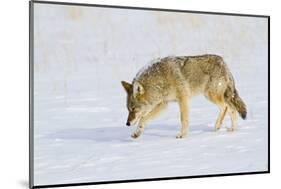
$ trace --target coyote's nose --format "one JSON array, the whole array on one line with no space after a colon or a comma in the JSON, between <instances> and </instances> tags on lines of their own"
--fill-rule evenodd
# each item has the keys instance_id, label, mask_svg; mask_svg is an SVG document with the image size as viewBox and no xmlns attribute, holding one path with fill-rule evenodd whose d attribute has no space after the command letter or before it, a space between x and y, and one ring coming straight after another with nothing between
<instances>
[{"instance_id":1,"label":"coyote's nose","mask_svg":"<svg viewBox=\"0 0 281 189\"><path fill-rule=\"evenodd\" d=\"M126 125L129 126L130 126L130 122L127 122Z\"/></svg>"}]
</instances>

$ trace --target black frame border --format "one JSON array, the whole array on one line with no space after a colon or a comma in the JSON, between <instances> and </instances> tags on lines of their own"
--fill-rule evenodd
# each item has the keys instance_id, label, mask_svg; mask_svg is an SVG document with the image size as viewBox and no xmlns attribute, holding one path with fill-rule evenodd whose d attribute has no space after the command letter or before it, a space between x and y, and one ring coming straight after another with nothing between
<instances>
[{"instance_id":1,"label":"black frame border","mask_svg":"<svg viewBox=\"0 0 281 189\"><path fill-rule=\"evenodd\" d=\"M270 16L268 15L243 14L237 13L213 12L187 10L171 9L140 7L123 6L95 4L81 3L61 2L51 1L30 0L29 3L29 188L41 188L64 187L76 186L95 185L106 184L125 183L138 182L153 181L172 180L179 179L202 178L214 177L233 176L245 175L262 174L266 174L270 173ZM34 185L34 85L33 87L34 81L34 4L48 4L57 5L80 6L110 8L151 11L177 12L188 13L200 14L217 15L232 16L247 17L266 18L268 22L268 170L264 171L234 173L215 174L205 175L185 176L175 177L150 178L138 179L123 180L107 181L91 182L77 183L61 184L41 185Z\"/></svg>"}]
</instances>

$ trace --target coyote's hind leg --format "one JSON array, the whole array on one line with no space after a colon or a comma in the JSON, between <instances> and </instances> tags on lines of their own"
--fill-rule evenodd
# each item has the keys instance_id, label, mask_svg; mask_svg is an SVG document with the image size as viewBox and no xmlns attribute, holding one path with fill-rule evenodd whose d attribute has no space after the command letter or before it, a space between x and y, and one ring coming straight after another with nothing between
<instances>
[{"instance_id":1,"label":"coyote's hind leg","mask_svg":"<svg viewBox=\"0 0 281 189\"><path fill-rule=\"evenodd\" d=\"M218 131L221 127L223 120L227 111L227 106L221 106L220 108L220 112L215 124L215 131Z\"/></svg>"},{"instance_id":2,"label":"coyote's hind leg","mask_svg":"<svg viewBox=\"0 0 281 189\"><path fill-rule=\"evenodd\" d=\"M219 107L220 111L217 119L215 125L215 131L219 130L220 129L226 113L228 109L228 108L224 100L224 96L214 92L210 92L210 91L206 93L205 94L205 95L207 98L208 99Z\"/></svg>"},{"instance_id":3,"label":"coyote's hind leg","mask_svg":"<svg viewBox=\"0 0 281 189\"><path fill-rule=\"evenodd\" d=\"M231 128L230 128L227 130L231 132L236 130L237 128L237 122L238 116L237 115L237 111L230 108L228 108L228 112L231 118Z\"/></svg>"}]
</instances>

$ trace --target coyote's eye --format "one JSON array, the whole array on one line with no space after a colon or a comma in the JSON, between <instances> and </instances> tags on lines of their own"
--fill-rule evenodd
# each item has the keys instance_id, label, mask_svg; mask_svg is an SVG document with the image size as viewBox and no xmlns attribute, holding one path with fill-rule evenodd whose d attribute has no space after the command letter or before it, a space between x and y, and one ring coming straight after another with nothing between
<instances>
[{"instance_id":1,"label":"coyote's eye","mask_svg":"<svg viewBox=\"0 0 281 189\"><path fill-rule=\"evenodd\" d=\"M130 112L134 112L134 110L135 108L131 106L132 107L128 107L128 108Z\"/></svg>"},{"instance_id":2,"label":"coyote's eye","mask_svg":"<svg viewBox=\"0 0 281 189\"><path fill-rule=\"evenodd\" d=\"M140 109L136 107L131 107L130 110L132 112L138 112Z\"/></svg>"}]
</instances>

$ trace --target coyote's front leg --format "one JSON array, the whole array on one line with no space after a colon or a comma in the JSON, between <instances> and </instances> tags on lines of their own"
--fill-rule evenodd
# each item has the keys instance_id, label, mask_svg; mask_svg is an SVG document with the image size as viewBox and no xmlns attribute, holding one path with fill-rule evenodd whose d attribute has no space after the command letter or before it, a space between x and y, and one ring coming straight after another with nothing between
<instances>
[{"instance_id":1,"label":"coyote's front leg","mask_svg":"<svg viewBox=\"0 0 281 189\"><path fill-rule=\"evenodd\" d=\"M187 98L184 94L184 96L180 97L178 101L180 109L181 126L181 128L180 133L175 137L178 138L183 138L187 136L188 132L188 105Z\"/></svg>"},{"instance_id":2,"label":"coyote's front leg","mask_svg":"<svg viewBox=\"0 0 281 189\"><path fill-rule=\"evenodd\" d=\"M140 136L144 129L145 125L144 121L141 119L138 125L136 130L135 131L131 136L133 138L138 138Z\"/></svg>"},{"instance_id":3,"label":"coyote's front leg","mask_svg":"<svg viewBox=\"0 0 281 189\"><path fill-rule=\"evenodd\" d=\"M141 118L138 125L136 130L135 131L131 136L132 138L136 138L140 136L144 129L145 125L147 122L148 121L152 119L160 113L162 109L163 110L167 105L167 103L165 102L161 102L163 103L159 103L149 114L144 117Z\"/></svg>"}]
</instances>

